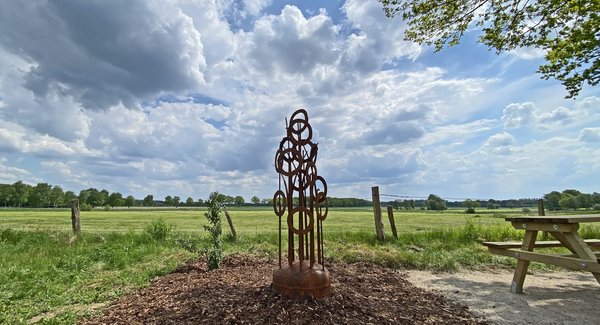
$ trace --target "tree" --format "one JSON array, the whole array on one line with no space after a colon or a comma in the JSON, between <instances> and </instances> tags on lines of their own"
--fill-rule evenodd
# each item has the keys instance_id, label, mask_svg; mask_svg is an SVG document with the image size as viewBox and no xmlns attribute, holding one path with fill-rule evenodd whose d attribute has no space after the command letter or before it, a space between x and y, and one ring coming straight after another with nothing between
<instances>
[{"instance_id":1,"label":"tree","mask_svg":"<svg viewBox=\"0 0 600 325\"><path fill-rule=\"evenodd\" d=\"M600 204L600 193L595 192L591 194L592 205L593 204Z\"/></svg>"},{"instance_id":2,"label":"tree","mask_svg":"<svg viewBox=\"0 0 600 325\"><path fill-rule=\"evenodd\" d=\"M19 207L26 204L27 203L29 199L29 195L31 186L23 183L22 181L18 181L12 185L14 193L14 203Z\"/></svg>"},{"instance_id":3,"label":"tree","mask_svg":"<svg viewBox=\"0 0 600 325\"><path fill-rule=\"evenodd\" d=\"M31 189L29 197L29 202L30 206L43 207L50 204L50 196L52 188L48 183L39 183Z\"/></svg>"},{"instance_id":4,"label":"tree","mask_svg":"<svg viewBox=\"0 0 600 325\"><path fill-rule=\"evenodd\" d=\"M499 206L501 205L497 204L491 202L488 202L487 205L487 209L498 209L501 207Z\"/></svg>"},{"instance_id":5,"label":"tree","mask_svg":"<svg viewBox=\"0 0 600 325\"><path fill-rule=\"evenodd\" d=\"M88 199L90 195L90 194L89 190L81 190L78 196L79 201L81 204L85 203L87 204Z\"/></svg>"},{"instance_id":6,"label":"tree","mask_svg":"<svg viewBox=\"0 0 600 325\"><path fill-rule=\"evenodd\" d=\"M124 205L128 207L128 208L132 207L135 203L135 198L133 196L129 195L124 201Z\"/></svg>"},{"instance_id":7,"label":"tree","mask_svg":"<svg viewBox=\"0 0 600 325\"><path fill-rule=\"evenodd\" d=\"M427 202L427 209L430 210L446 210L446 202L438 196L434 194L430 194L428 197Z\"/></svg>"},{"instance_id":8,"label":"tree","mask_svg":"<svg viewBox=\"0 0 600 325\"><path fill-rule=\"evenodd\" d=\"M180 197L178 196L174 196L173 199L173 205L176 207L178 207L180 203Z\"/></svg>"},{"instance_id":9,"label":"tree","mask_svg":"<svg viewBox=\"0 0 600 325\"><path fill-rule=\"evenodd\" d=\"M553 191L544 195L544 199L546 203L545 207L551 210L556 210L560 209L560 202L562 198L563 194L557 191Z\"/></svg>"},{"instance_id":10,"label":"tree","mask_svg":"<svg viewBox=\"0 0 600 325\"><path fill-rule=\"evenodd\" d=\"M98 190L94 188L90 188L86 190L89 194L87 198L86 203L93 207L102 206L105 204L108 198L108 193L106 190L98 191Z\"/></svg>"},{"instance_id":11,"label":"tree","mask_svg":"<svg viewBox=\"0 0 600 325\"><path fill-rule=\"evenodd\" d=\"M193 206L194 202L193 198L192 197L188 197L186 200L186 205L189 206Z\"/></svg>"},{"instance_id":12,"label":"tree","mask_svg":"<svg viewBox=\"0 0 600 325\"><path fill-rule=\"evenodd\" d=\"M64 198L66 204L67 202L69 205L72 200L77 198L77 197L73 191L66 191L64 194Z\"/></svg>"},{"instance_id":13,"label":"tree","mask_svg":"<svg viewBox=\"0 0 600 325\"><path fill-rule=\"evenodd\" d=\"M222 194L218 193L220 194L217 194L217 200L223 204L235 204L235 198L231 196Z\"/></svg>"},{"instance_id":14,"label":"tree","mask_svg":"<svg viewBox=\"0 0 600 325\"><path fill-rule=\"evenodd\" d=\"M6 207L11 203L12 203L14 195L14 187L8 184L0 184L0 202Z\"/></svg>"},{"instance_id":15,"label":"tree","mask_svg":"<svg viewBox=\"0 0 600 325\"><path fill-rule=\"evenodd\" d=\"M576 210L578 207L576 197L570 194L564 194L562 199L560 201L560 207L564 209L571 209Z\"/></svg>"},{"instance_id":16,"label":"tree","mask_svg":"<svg viewBox=\"0 0 600 325\"><path fill-rule=\"evenodd\" d=\"M480 202L478 201L474 201L470 199L466 199L463 204L467 208L466 212L469 213L475 213L475 208L477 208L481 206Z\"/></svg>"},{"instance_id":17,"label":"tree","mask_svg":"<svg viewBox=\"0 0 600 325\"><path fill-rule=\"evenodd\" d=\"M166 196L164 200L165 204L165 205L169 206L173 206L173 198L169 195L167 196Z\"/></svg>"},{"instance_id":18,"label":"tree","mask_svg":"<svg viewBox=\"0 0 600 325\"><path fill-rule=\"evenodd\" d=\"M511 0L469 0L440 2L425 0L379 0L383 5L385 13L388 17L399 16L408 24L404 39L434 46L437 51L457 44L473 21L481 30L480 42L499 53L519 48L530 47L542 49L545 54L546 64L541 65L538 70L544 79L554 78L562 82L568 93L567 98L577 97L584 83L594 86L600 82L600 43L597 36L600 23L600 2L596 0L588 1L543 0L537 1Z\"/></svg>"},{"instance_id":19,"label":"tree","mask_svg":"<svg viewBox=\"0 0 600 325\"><path fill-rule=\"evenodd\" d=\"M61 205L65 203L65 199L64 192L61 186L57 185L53 186L50 192L50 202L55 208L59 205Z\"/></svg>"},{"instance_id":20,"label":"tree","mask_svg":"<svg viewBox=\"0 0 600 325\"><path fill-rule=\"evenodd\" d=\"M117 192L113 192L108 196L107 203L108 204L112 207L119 207L123 205L124 201L121 193Z\"/></svg>"},{"instance_id":21,"label":"tree","mask_svg":"<svg viewBox=\"0 0 600 325\"><path fill-rule=\"evenodd\" d=\"M103 189L99 192L102 199L102 205L107 204L109 195L109 192L105 189Z\"/></svg>"},{"instance_id":22,"label":"tree","mask_svg":"<svg viewBox=\"0 0 600 325\"><path fill-rule=\"evenodd\" d=\"M153 195L149 194L143 199L143 202L144 206L149 207L153 206L154 204L154 202Z\"/></svg>"},{"instance_id":23,"label":"tree","mask_svg":"<svg viewBox=\"0 0 600 325\"><path fill-rule=\"evenodd\" d=\"M593 206L592 201L592 196L591 194L581 193L580 194L576 196L577 205L581 208L590 208Z\"/></svg>"},{"instance_id":24,"label":"tree","mask_svg":"<svg viewBox=\"0 0 600 325\"><path fill-rule=\"evenodd\" d=\"M245 202L244 198L241 196L236 196L234 199L234 203L238 206L243 205Z\"/></svg>"},{"instance_id":25,"label":"tree","mask_svg":"<svg viewBox=\"0 0 600 325\"><path fill-rule=\"evenodd\" d=\"M571 195L576 197L577 196L581 194L581 192L575 189L567 189L562 192L564 194L566 194Z\"/></svg>"},{"instance_id":26,"label":"tree","mask_svg":"<svg viewBox=\"0 0 600 325\"><path fill-rule=\"evenodd\" d=\"M257 196L253 196L251 199L251 202L256 205L260 204L261 200Z\"/></svg>"}]
</instances>

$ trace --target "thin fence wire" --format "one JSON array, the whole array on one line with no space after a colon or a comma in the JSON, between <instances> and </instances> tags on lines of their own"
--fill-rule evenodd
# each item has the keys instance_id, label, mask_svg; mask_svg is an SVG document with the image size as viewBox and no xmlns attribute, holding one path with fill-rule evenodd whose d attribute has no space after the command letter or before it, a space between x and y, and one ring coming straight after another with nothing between
<instances>
[{"instance_id":1,"label":"thin fence wire","mask_svg":"<svg viewBox=\"0 0 600 325\"><path fill-rule=\"evenodd\" d=\"M389 194L380 194L380 197L384 196L389 197L405 199L422 199L426 200L429 198L427 197L411 195L407 195ZM465 197L439 197L445 200L467 200L467 199L479 201L488 201L488 199L479 199L471 197L463 198Z\"/></svg>"}]
</instances>

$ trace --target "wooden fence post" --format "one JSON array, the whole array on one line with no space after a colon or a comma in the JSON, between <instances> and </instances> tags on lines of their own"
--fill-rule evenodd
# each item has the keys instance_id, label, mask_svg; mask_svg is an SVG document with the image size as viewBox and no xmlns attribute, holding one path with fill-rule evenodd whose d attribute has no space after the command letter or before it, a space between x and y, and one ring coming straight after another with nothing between
<instances>
[{"instance_id":1,"label":"wooden fence post","mask_svg":"<svg viewBox=\"0 0 600 325\"><path fill-rule=\"evenodd\" d=\"M237 241L237 233L235 229L231 218L229 214L225 205L223 205L224 212L231 230L231 231L234 241Z\"/></svg>"},{"instance_id":2,"label":"wooden fence post","mask_svg":"<svg viewBox=\"0 0 600 325\"><path fill-rule=\"evenodd\" d=\"M72 228L74 233L79 233L80 231L80 216L79 203L78 199L73 199L71 202L71 214Z\"/></svg>"},{"instance_id":3,"label":"wooden fence post","mask_svg":"<svg viewBox=\"0 0 600 325\"><path fill-rule=\"evenodd\" d=\"M541 216L545 216L544 201L543 199L539 199L538 202L538 215ZM542 234L542 240L547 240L548 238L548 233L547 231L543 231Z\"/></svg>"},{"instance_id":4,"label":"wooden fence post","mask_svg":"<svg viewBox=\"0 0 600 325\"><path fill-rule=\"evenodd\" d=\"M379 188L380 187L376 186L372 188L372 201L374 213L375 225L376 233L378 240L383 241L385 240L385 234L383 228L382 216L381 211L379 192Z\"/></svg>"},{"instance_id":5,"label":"wooden fence post","mask_svg":"<svg viewBox=\"0 0 600 325\"><path fill-rule=\"evenodd\" d=\"M392 232L394 238L397 239L398 239L397 231L394 218L393 211L393 207L389 206L387 208L388 216Z\"/></svg>"}]
</instances>

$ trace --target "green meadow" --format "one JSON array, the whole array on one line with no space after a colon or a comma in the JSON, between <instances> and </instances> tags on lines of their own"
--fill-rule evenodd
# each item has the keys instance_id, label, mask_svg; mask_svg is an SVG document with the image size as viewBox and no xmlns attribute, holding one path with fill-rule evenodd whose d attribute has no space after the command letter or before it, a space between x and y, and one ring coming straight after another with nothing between
<instances>
[{"instance_id":1,"label":"green meadow","mask_svg":"<svg viewBox=\"0 0 600 325\"><path fill-rule=\"evenodd\" d=\"M81 223L82 231L96 233L141 231L147 223L157 219L163 219L175 228L177 232L192 233L201 233L206 220L204 216L205 209L168 208L164 209L124 209L81 211ZM523 214L520 209L488 210L482 210L475 214L467 214L461 209L441 211L413 210L394 210L394 217L399 232L409 232L444 227L459 227L470 221L486 224L504 223L503 217ZM0 227L18 230L39 230L66 231L71 228L70 209L7 209L0 211ZM241 234L252 234L268 232L276 232L278 228L278 219L269 207L227 207L235 226ZM326 232L367 232L374 231L374 220L372 208L336 208L330 210L324 225ZM383 213L384 220L387 225L386 230L391 235L387 214L384 208Z\"/></svg>"},{"instance_id":2,"label":"green meadow","mask_svg":"<svg viewBox=\"0 0 600 325\"><path fill-rule=\"evenodd\" d=\"M75 237L71 231L70 210L0 209L0 324L71 324L83 317L89 317L116 298L148 285L152 279L170 272L180 265L194 259L203 258L208 242L208 233L202 229L206 222L203 209L126 209L81 211L82 233ZM326 262L339 261L367 261L388 267L453 271L464 268L513 267L515 262L510 258L489 254L480 243L484 241L499 241L522 238L523 234L504 221L504 217L524 214L521 209L503 210L481 210L474 214L466 214L463 210L431 211L393 211L399 234L398 239L392 237L388 220L384 210L384 221L387 240L380 243L375 236L373 212L370 208L330 209L328 218L324 222ZM240 253L277 258L278 244L278 219L269 208L244 208L228 207L239 237L236 242L231 238L227 221L222 213L223 247L225 255ZM600 227L584 225L580 232L586 238L600 238ZM533 263L532 268L549 270L549 266ZM286 229L284 219L281 226Z\"/></svg>"}]
</instances>

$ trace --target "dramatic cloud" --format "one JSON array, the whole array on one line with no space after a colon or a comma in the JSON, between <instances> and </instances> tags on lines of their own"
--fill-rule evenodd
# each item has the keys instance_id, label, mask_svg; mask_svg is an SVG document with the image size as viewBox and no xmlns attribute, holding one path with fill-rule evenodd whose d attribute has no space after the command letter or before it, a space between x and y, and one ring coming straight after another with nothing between
<instances>
[{"instance_id":1,"label":"dramatic cloud","mask_svg":"<svg viewBox=\"0 0 600 325\"><path fill-rule=\"evenodd\" d=\"M350 0L345 2L343 9L351 26L360 31L350 38L350 46L351 50L348 58L350 62L354 61L357 70L362 71L367 71L376 68L385 62L390 62L395 58L399 58L405 56L415 60L421 52L421 47L414 43L410 42L404 41L404 37L405 23L400 19L390 19L385 16L380 3L375 1ZM379 62L378 66L368 62ZM369 65L372 69L368 69Z\"/></svg>"},{"instance_id":2,"label":"dramatic cloud","mask_svg":"<svg viewBox=\"0 0 600 325\"><path fill-rule=\"evenodd\" d=\"M519 50L501 56L479 51L474 55L475 44L462 44L440 53L404 40L405 22L385 17L380 2L349 0L320 9L301 1L294 6L266 0L73 1L37 0L22 2L0 2L0 178L0 183L47 182L75 191L89 187L104 188L140 198L150 193L160 199L170 194L205 199L212 190L247 197L270 197L277 183L272 159L278 142L284 135L285 120L296 108L307 108L314 131L314 141L319 143L319 172L328 180L331 196L369 197L370 186L379 185L388 193L424 196L433 193L451 197L496 198L535 196L564 187L597 192L590 179L599 179L600 95L597 89L585 89L577 100L564 100L561 85L530 75L537 68L535 50Z\"/></svg>"},{"instance_id":3,"label":"dramatic cloud","mask_svg":"<svg viewBox=\"0 0 600 325\"><path fill-rule=\"evenodd\" d=\"M193 26L192 20L176 7L164 2L130 1L120 3L117 11L113 3L102 1L68 1L57 1L3 2L0 11L0 26L5 35L0 40L8 50L24 58L32 64L27 74L25 86L42 100L54 89L71 96L87 108L104 108L121 102L128 106L134 106L142 99L149 99L165 91L183 92L193 89L203 82L203 71L206 66L200 34Z\"/></svg>"},{"instance_id":4,"label":"dramatic cloud","mask_svg":"<svg viewBox=\"0 0 600 325\"><path fill-rule=\"evenodd\" d=\"M319 65L330 65L337 59L336 46L336 38L337 28L329 17L323 12L316 16L306 19L298 8L286 5L279 16L267 16L260 19L256 22L252 40L253 47L251 48L249 57L251 61L259 70L276 73L281 69L284 73L299 74L308 74Z\"/></svg>"}]
</instances>

